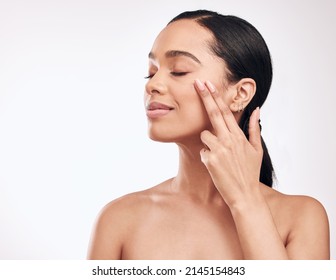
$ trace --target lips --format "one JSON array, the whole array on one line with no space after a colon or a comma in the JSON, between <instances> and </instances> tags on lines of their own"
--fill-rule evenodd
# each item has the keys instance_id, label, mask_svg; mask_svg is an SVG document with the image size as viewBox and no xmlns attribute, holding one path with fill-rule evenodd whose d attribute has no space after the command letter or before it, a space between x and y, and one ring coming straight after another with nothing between
<instances>
[{"instance_id":1,"label":"lips","mask_svg":"<svg viewBox=\"0 0 336 280\"><path fill-rule=\"evenodd\" d=\"M151 111L154 110L173 110L174 108L164 104L157 102L152 102L147 105L147 110Z\"/></svg>"},{"instance_id":2,"label":"lips","mask_svg":"<svg viewBox=\"0 0 336 280\"><path fill-rule=\"evenodd\" d=\"M171 112L174 108L168 105L162 103L156 102L150 102L146 107L146 113L147 117L152 118L158 118L166 115Z\"/></svg>"}]
</instances>

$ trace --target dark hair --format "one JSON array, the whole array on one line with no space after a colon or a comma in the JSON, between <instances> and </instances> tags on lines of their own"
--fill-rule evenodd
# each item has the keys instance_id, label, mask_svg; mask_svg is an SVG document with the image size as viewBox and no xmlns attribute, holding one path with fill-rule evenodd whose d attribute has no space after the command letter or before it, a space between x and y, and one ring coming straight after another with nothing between
<instances>
[{"instance_id":1,"label":"dark hair","mask_svg":"<svg viewBox=\"0 0 336 280\"><path fill-rule=\"evenodd\" d=\"M211 31L215 40L211 47L214 54L223 59L229 71L227 78L229 82L236 82L244 78L252 78L256 83L257 87L255 95L244 110L239 125L249 139L248 126L250 117L255 108L262 106L268 94L272 80L272 64L270 54L267 46L263 38L256 28L246 21L238 17L229 15L222 15L215 12L204 10L198 10L196 11L190 11L182 13L171 20L168 24L183 19L193 19L200 25ZM261 138L263 150L263 156L260 174L260 182L272 187L273 183L274 172L273 165L263 138Z\"/></svg>"}]
</instances>

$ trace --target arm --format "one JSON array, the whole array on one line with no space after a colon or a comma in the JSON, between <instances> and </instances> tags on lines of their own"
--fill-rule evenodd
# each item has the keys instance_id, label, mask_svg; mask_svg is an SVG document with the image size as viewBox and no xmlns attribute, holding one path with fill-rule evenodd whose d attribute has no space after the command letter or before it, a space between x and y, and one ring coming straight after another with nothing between
<instances>
[{"instance_id":1,"label":"arm","mask_svg":"<svg viewBox=\"0 0 336 280\"><path fill-rule=\"evenodd\" d=\"M245 259L289 259L289 255L281 238L275 224L270 210L265 200L261 197L257 199L238 207L231 207L230 209L234 220Z\"/></svg>"},{"instance_id":2,"label":"arm","mask_svg":"<svg viewBox=\"0 0 336 280\"><path fill-rule=\"evenodd\" d=\"M121 259L122 245L122 241L121 226L120 221L114 213L116 213L114 206L110 204L105 207L98 216L92 233L87 256L88 259L109 260L116 260Z\"/></svg>"},{"instance_id":3,"label":"arm","mask_svg":"<svg viewBox=\"0 0 336 280\"><path fill-rule=\"evenodd\" d=\"M286 201L291 204L288 218L286 221L291 222L291 230L287 238L286 244L283 244L272 217L272 214L265 201L256 202L252 205L246 204L245 207L231 209L243 251L245 259L330 259L329 244L329 228L327 215L322 205L317 201L309 197L291 197L292 202Z\"/></svg>"},{"instance_id":4,"label":"arm","mask_svg":"<svg viewBox=\"0 0 336 280\"><path fill-rule=\"evenodd\" d=\"M246 139L231 111L213 85L209 81L204 84L196 80L195 87L201 98L208 113L214 132L205 131L201 132L201 139L207 148L200 151L202 161L206 166L216 187L231 211L236 227L245 259L278 259L301 258L311 258L315 256L324 257L328 255L326 248L329 241L326 237L328 230L326 219L321 211L314 210L314 206L307 206L308 210L304 212L300 209L300 219L292 226L293 230L287 245L283 243L266 200L261 192L259 177L263 153L260 136L259 119L259 107L250 116L249 130L250 140ZM324 239L322 248L317 247L313 241L317 239ZM316 226L321 226L322 230L316 230ZM300 252L306 251L311 252L306 254ZM301 217L305 217L303 222Z\"/></svg>"},{"instance_id":5,"label":"arm","mask_svg":"<svg viewBox=\"0 0 336 280\"><path fill-rule=\"evenodd\" d=\"M329 224L327 215L323 206L315 199L308 197L298 197L296 200L296 206L293 207L292 216L293 214L295 223L292 230L288 236L286 248L290 259L330 259L330 247Z\"/></svg>"}]
</instances>

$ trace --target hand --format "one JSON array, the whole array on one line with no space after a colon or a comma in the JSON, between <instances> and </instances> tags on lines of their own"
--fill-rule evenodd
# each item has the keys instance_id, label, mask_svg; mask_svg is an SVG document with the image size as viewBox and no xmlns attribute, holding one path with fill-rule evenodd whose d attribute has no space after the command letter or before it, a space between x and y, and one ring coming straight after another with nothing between
<instances>
[{"instance_id":1,"label":"hand","mask_svg":"<svg viewBox=\"0 0 336 280\"><path fill-rule=\"evenodd\" d=\"M213 182L227 204L230 208L234 206L248 201L254 203L253 198L260 198L259 178L263 153L261 142L260 130L259 123L260 111L257 107L251 115L249 125L249 141L239 126L233 114L220 95L212 83L208 81L203 83L196 79L195 87L203 102L214 130L214 134L207 130L203 131L200 136L202 141L206 148L200 151L201 159L207 168L212 178Z\"/></svg>"}]
</instances>

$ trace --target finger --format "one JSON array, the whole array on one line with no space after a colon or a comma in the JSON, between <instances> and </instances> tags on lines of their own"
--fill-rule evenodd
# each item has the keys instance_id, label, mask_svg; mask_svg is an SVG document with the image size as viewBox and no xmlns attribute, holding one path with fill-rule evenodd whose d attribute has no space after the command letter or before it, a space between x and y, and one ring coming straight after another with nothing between
<instances>
[{"instance_id":1,"label":"finger","mask_svg":"<svg viewBox=\"0 0 336 280\"><path fill-rule=\"evenodd\" d=\"M220 110L226 124L230 132L235 133L243 133L238 124L232 112L225 102L223 100L221 94L217 91L215 87L210 81L206 81L205 83L206 87L207 87Z\"/></svg>"},{"instance_id":2,"label":"finger","mask_svg":"<svg viewBox=\"0 0 336 280\"><path fill-rule=\"evenodd\" d=\"M209 117L211 123L214 129L217 136L221 134L229 133L228 129L226 125L221 112L218 106L214 100L207 87L205 87L204 82L203 84L199 79L195 80L195 86L196 90L199 94L200 95L204 105Z\"/></svg>"},{"instance_id":3,"label":"finger","mask_svg":"<svg viewBox=\"0 0 336 280\"><path fill-rule=\"evenodd\" d=\"M214 150L217 144L217 137L210 132L211 131L206 130L204 131L202 131L200 135L200 138L202 142L210 151Z\"/></svg>"},{"instance_id":4,"label":"finger","mask_svg":"<svg viewBox=\"0 0 336 280\"><path fill-rule=\"evenodd\" d=\"M200 156L201 160L203 163L203 164L207 165L210 151L208 149L204 148L201 150L200 151Z\"/></svg>"},{"instance_id":5,"label":"finger","mask_svg":"<svg viewBox=\"0 0 336 280\"><path fill-rule=\"evenodd\" d=\"M252 146L258 151L262 151L261 137L261 133L259 124L260 114L260 109L258 106L253 112L250 118L249 127L249 141Z\"/></svg>"}]
</instances>

